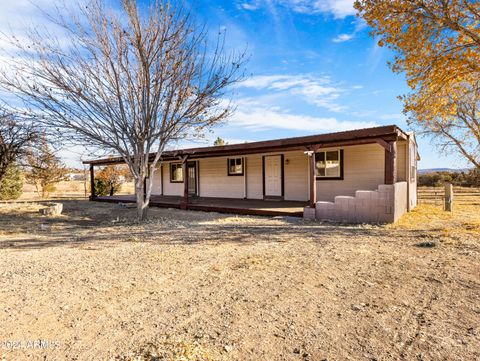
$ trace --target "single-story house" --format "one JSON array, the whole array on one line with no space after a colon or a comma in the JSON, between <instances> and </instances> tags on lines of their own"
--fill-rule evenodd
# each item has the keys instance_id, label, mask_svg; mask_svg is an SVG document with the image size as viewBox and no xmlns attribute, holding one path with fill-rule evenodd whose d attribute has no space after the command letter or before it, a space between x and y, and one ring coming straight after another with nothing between
<instances>
[{"instance_id":1,"label":"single-story house","mask_svg":"<svg viewBox=\"0 0 480 361\"><path fill-rule=\"evenodd\" d=\"M152 205L251 214L286 214L290 208L307 218L353 222L395 222L402 214L416 207L417 162L419 158L414 134L405 132L395 125L385 126L324 134L238 144L173 150L165 152L154 175L148 181L152 182ZM94 176L94 167L124 162L121 158L108 158L84 162L90 165L92 181ZM92 200L111 201L133 201L134 197L97 197L92 193Z\"/></svg>"}]
</instances>

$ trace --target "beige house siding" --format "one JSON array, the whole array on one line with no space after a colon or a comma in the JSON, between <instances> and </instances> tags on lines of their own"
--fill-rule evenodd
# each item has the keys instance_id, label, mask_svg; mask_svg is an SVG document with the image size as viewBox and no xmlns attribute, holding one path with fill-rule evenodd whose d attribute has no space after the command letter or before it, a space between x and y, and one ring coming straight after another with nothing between
<instances>
[{"instance_id":1,"label":"beige house siding","mask_svg":"<svg viewBox=\"0 0 480 361\"><path fill-rule=\"evenodd\" d=\"M397 180L398 182L407 180L407 172L406 174L407 166L407 143L404 141L400 142L397 142Z\"/></svg>"},{"instance_id":2,"label":"beige house siding","mask_svg":"<svg viewBox=\"0 0 480 361\"><path fill-rule=\"evenodd\" d=\"M308 156L301 151L296 152L286 152L284 158L284 181L285 179L284 187L285 193L284 200L291 200L308 201L309 197L309 184L308 178L309 174L308 163Z\"/></svg>"},{"instance_id":3,"label":"beige house siding","mask_svg":"<svg viewBox=\"0 0 480 361\"><path fill-rule=\"evenodd\" d=\"M377 144L369 144L344 147L344 180L317 180L317 196L319 201L333 201L335 196L354 196L357 190L376 190L379 185L384 183L384 148ZM198 160L199 168L199 196L206 197L245 198L245 176L247 183L246 190L248 199L263 199L263 184L262 159L263 155L283 154L281 153L271 153L269 154L257 154L245 156L246 164L244 176L228 176L227 163L228 157L207 158ZM309 197L308 158L303 151L284 152L284 200L292 200L307 201ZM164 188L163 195L183 195L183 183L170 183L170 167L168 162L164 163L163 182ZM161 194L160 175L160 169L155 174L152 194ZM399 145L399 164L406 164L406 149L404 145ZM399 169L399 181L403 180L406 169Z\"/></svg>"},{"instance_id":4,"label":"beige house siding","mask_svg":"<svg viewBox=\"0 0 480 361\"><path fill-rule=\"evenodd\" d=\"M184 184L182 183L171 183L170 180L170 162L167 162L163 164L164 170L163 175L164 195L172 195L183 196L184 192Z\"/></svg>"},{"instance_id":5,"label":"beige house siding","mask_svg":"<svg viewBox=\"0 0 480 361\"><path fill-rule=\"evenodd\" d=\"M161 169L159 166L155 171L155 172L152 179L153 184L152 185L152 194L158 194L156 195L162 194L162 188L161 173Z\"/></svg>"},{"instance_id":6,"label":"beige house siding","mask_svg":"<svg viewBox=\"0 0 480 361\"><path fill-rule=\"evenodd\" d=\"M245 156L245 171L243 176L228 176L227 161L228 157L223 157L207 158L198 160L199 182L199 196L204 197L245 198L245 176L247 181L246 188L247 199L263 199L263 182L262 159L264 155L284 154L284 198L287 200L297 200L308 201L308 157L301 151L280 153L258 154ZM159 168L153 179L153 187L152 194L161 194L162 190L162 183L164 186L163 195L183 195L183 183L170 183L170 163L164 163L163 182L161 182L161 173Z\"/></svg>"},{"instance_id":7,"label":"beige house siding","mask_svg":"<svg viewBox=\"0 0 480 361\"><path fill-rule=\"evenodd\" d=\"M247 158L247 199L263 199L263 184L262 161L262 155L249 155Z\"/></svg>"},{"instance_id":8,"label":"beige house siding","mask_svg":"<svg viewBox=\"0 0 480 361\"><path fill-rule=\"evenodd\" d=\"M377 144L366 144L346 147L342 148L344 151L344 180L317 180L317 201L333 201L335 196L341 195L344 196L354 196L357 190L376 190L380 184L384 184L384 161L385 153L384 148ZM330 148L334 150L339 148Z\"/></svg>"},{"instance_id":9,"label":"beige house siding","mask_svg":"<svg viewBox=\"0 0 480 361\"><path fill-rule=\"evenodd\" d=\"M199 160L200 196L203 197L239 198L244 198L244 176L229 176L227 166L227 157L219 157L217 158L208 158Z\"/></svg>"},{"instance_id":10,"label":"beige house siding","mask_svg":"<svg viewBox=\"0 0 480 361\"><path fill-rule=\"evenodd\" d=\"M284 154L284 189L285 193L284 198L287 200L308 200L308 159L302 151L292 152L251 155L245 156L246 161L244 176L228 176L227 161L228 157L209 158L200 160L200 196L207 197L245 198L245 176L247 182L246 189L247 198L252 199L263 199L263 182L262 159L265 155Z\"/></svg>"}]
</instances>

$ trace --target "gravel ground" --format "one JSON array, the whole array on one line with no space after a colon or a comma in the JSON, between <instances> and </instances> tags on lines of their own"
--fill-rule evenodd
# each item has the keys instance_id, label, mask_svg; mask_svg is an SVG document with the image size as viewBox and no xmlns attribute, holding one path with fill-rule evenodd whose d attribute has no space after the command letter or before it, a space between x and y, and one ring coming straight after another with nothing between
<instances>
[{"instance_id":1,"label":"gravel ground","mask_svg":"<svg viewBox=\"0 0 480 361\"><path fill-rule=\"evenodd\" d=\"M421 206L394 226L346 225L307 222L300 219L236 216L153 208L148 223L139 224L134 221L134 210L113 205L78 201L64 201L64 214L56 217L39 216L39 203L0 204L0 356L0 360L376 360L480 360L480 206L463 206L450 215L432 206Z\"/></svg>"}]
</instances>

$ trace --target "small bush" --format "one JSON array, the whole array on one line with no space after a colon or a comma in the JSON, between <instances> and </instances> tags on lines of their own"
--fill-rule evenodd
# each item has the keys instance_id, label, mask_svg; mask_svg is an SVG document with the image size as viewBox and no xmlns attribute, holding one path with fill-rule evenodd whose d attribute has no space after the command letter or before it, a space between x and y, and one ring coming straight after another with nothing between
<instances>
[{"instance_id":1,"label":"small bush","mask_svg":"<svg viewBox=\"0 0 480 361\"><path fill-rule=\"evenodd\" d=\"M476 169L471 170L466 172L455 172L443 171L427 173L423 174L419 174L418 179L418 186L436 187L440 187L447 183L451 183L455 186L472 187L476 187L480 186L480 170Z\"/></svg>"},{"instance_id":2,"label":"small bush","mask_svg":"<svg viewBox=\"0 0 480 361\"><path fill-rule=\"evenodd\" d=\"M104 179L95 179L94 183L95 189L95 195L98 196L112 196L120 191L121 185L119 184L114 184Z\"/></svg>"},{"instance_id":3,"label":"small bush","mask_svg":"<svg viewBox=\"0 0 480 361\"><path fill-rule=\"evenodd\" d=\"M6 174L3 179L0 183L0 200L12 200L17 199L21 196L22 192L23 184L23 178L22 173L16 164L9 166Z\"/></svg>"}]
</instances>

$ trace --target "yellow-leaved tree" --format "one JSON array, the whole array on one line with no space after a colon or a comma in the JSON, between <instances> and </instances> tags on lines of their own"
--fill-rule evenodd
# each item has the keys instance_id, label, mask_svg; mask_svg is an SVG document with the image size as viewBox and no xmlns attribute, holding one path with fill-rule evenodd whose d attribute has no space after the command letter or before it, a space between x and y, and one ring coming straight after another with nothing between
<instances>
[{"instance_id":1,"label":"yellow-leaved tree","mask_svg":"<svg viewBox=\"0 0 480 361\"><path fill-rule=\"evenodd\" d=\"M445 150L452 147L457 150L472 164L478 169L480 168L480 3L475 0L357 0L354 5L359 14L373 29L372 34L379 38L379 46L386 46L394 51L396 55L390 66L394 72L405 73L411 92L400 97L404 103L404 111L408 116L408 122L423 132L434 136L440 146Z\"/></svg>"}]
</instances>

